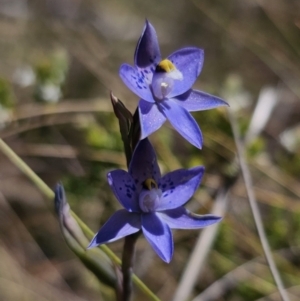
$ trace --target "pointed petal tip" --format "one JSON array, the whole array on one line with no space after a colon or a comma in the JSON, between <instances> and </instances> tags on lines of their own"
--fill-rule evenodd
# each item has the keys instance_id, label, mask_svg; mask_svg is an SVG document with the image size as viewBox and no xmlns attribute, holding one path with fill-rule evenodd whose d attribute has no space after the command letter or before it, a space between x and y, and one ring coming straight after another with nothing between
<instances>
[{"instance_id":1,"label":"pointed petal tip","mask_svg":"<svg viewBox=\"0 0 300 301\"><path fill-rule=\"evenodd\" d=\"M171 261L173 257L173 249L170 254L164 254L160 252L157 252L155 249L156 254L166 263L169 264Z\"/></svg>"},{"instance_id":2,"label":"pointed petal tip","mask_svg":"<svg viewBox=\"0 0 300 301\"><path fill-rule=\"evenodd\" d=\"M230 107L229 103L224 100L220 98L220 99L222 102L223 103L220 102L219 106L223 106Z\"/></svg>"},{"instance_id":3,"label":"pointed petal tip","mask_svg":"<svg viewBox=\"0 0 300 301\"><path fill-rule=\"evenodd\" d=\"M155 30L154 27L148 19L146 17L145 22L144 28L145 30L150 27L152 30Z\"/></svg>"},{"instance_id":4,"label":"pointed petal tip","mask_svg":"<svg viewBox=\"0 0 300 301\"><path fill-rule=\"evenodd\" d=\"M206 172L205 171L205 166L200 166L197 168L201 169L202 173Z\"/></svg>"},{"instance_id":5,"label":"pointed petal tip","mask_svg":"<svg viewBox=\"0 0 300 301\"><path fill-rule=\"evenodd\" d=\"M223 220L223 217L219 216L215 216L216 220L216 222L221 222L219 221Z\"/></svg>"},{"instance_id":6,"label":"pointed petal tip","mask_svg":"<svg viewBox=\"0 0 300 301\"><path fill-rule=\"evenodd\" d=\"M162 260L166 263L169 264L171 261L173 256L173 252L169 254L164 254L161 252L156 251L158 250L154 250L161 260Z\"/></svg>"},{"instance_id":7,"label":"pointed petal tip","mask_svg":"<svg viewBox=\"0 0 300 301\"><path fill-rule=\"evenodd\" d=\"M161 257L162 260L168 264L171 262L172 258L172 256L169 257L171 258L163 258Z\"/></svg>"},{"instance_id":8,"label":"pointed petal tip","mask_svg":"<svg viewBox=\"0 0 300 301\"><path fill-rule=\"evenodd\" d=\"M88 250L98 246L99 245L96 240L96 238L97 234L96 234L90 243L87 247L86 249Z\"/></svg>"},{"instance_id":9,"label":"pointed petal tip","mask_svg":"<svg viewBox=\"0 0 300 301\"><path fill-rule=\"evenodd\" d=\"M196 166L189 169L191 172L191 170L195 170L196 171L197 169L198 174L202 175L201 176L201 179L205 171L205 167L201 165L198 166Z\"/></svg>"},{"instance_id":10,"label":"pointed petal tip","mask_svg":"<svg viewBox=\"0 0 300 301\"><path fill-rule=\"evenodd\" d=\"M201 136L199 140L191 139L193 138L183 137L189 142L193 145L200 150L202 150L203 144L203 139Z\"/></svg>"},{"instance_id":11,"label":"pointed petal tip","mask_svg":"<svg viewBox=\"0 0 300 301\"><path fill-rule=\"evenodd\" d=\"M194 145L199 149L202 150L203 142L203 138L202 133L200 129L200 126L199 129L199 137L198 135L197 140L193 139L189 142Z\"/></svg>"},{"instance_id":12,"label":"pointed petal tip","mask_svg":"<svg viewBox=\"0 0 300 301\"><path fill-rule=\"evenodd\" d=\"M198 137L184 137L186 140L200 150L202 150L203 144L203 139L202 135ZM195 139L196 138L198 139Z\"/></svg>"},{"instance_id":13,"label":"pointed petal tip","mask_svg":"<svg viewBox=\"0 0 300 301\"><path fill-rule=\"evenodd\" d=\"M210 214L208 214L207 213L206 218L208 218L212 221L211 222L208 226L213 225L220 222L223 218L223 217Z\"/></svg>"},{"instance_id":14,"label":"pointed petal tip","mask_svg":"<svg viewBox=\"0 0 300 301\"><path fill-rule=\"evenodd\" d=\"M189 140L187 139L189 142L200 150L202 150L203 144L203 139L202 134L200 129L200 133L201 135L198 140Z\"/></svg>"},{"instance_id":15,"label":"pointed petal tip","mask_svg":"<svg viewBox=\"0 0 300 301\"><path fill-rule=\"evenodd\" d=\"M174 246L172 246L172 248L170 252L171 253L167 253L159 252L156 250L155 251L158 256L166 263L169 264L171 261L173 257L174 250Z\"/></svg>"},{"instance_id":16,"label":"pointed petal tip","mask_svg":"<svg viewBox=\"0 0 300 301\"><path fill-rule=\"evenodd\" d=\"M198 146L197 146L201 151L202 149L202 143Z\"/></svg>"},{"instance_id":17,"label":"pointed petal tip","mask_svg":"<svg viewBox=\"0 0 300 301\"><path fill-rule=\"evenodd\" d=\"M117 103L118 103L119 100L118 99L113 93L110 89L110 96L112 104L115 105Z\"/></svg>"}]
</instances>

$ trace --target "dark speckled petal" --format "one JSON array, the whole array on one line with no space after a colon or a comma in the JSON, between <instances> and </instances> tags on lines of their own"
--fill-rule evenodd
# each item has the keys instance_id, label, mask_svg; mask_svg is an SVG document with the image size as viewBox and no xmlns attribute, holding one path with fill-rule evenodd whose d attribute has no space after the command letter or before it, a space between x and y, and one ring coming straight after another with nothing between
<instances>
[{"instance_id":1,"label":"dark speckled petal","mask_svg":"<svg viewBox=\"0 0 300 301\"><path fill-rule=\"evenodd\" d=\"M160 211L177 208L183 205L190 199L197 189L203 176L204 170L204 166L199 166L189 169L179 169L169 173L162 177L159 183L159 187L162 191L161 199L159 204L156 208L157 211Z\"/></svg>"},{"instance_id":2,"label":"dark speckled petal","mask_svg":"<svg viewBox=\"0 0 300 301\"><path fill-rule=\"evenodd\" d=\"M138 201L138 192L134 180L128 172L118 169L120 170L115 170L107 174L108 182L118 200L128 211L133 212L141 212Z\"/></svg>"},{"instance_id":3,"label":"dark speckled petal","mask_svg":"<svg viewBox=\"0 0 300 301\"><path fill-rule=\"evenodd\" d=\"M143 182L147 179L152 178L158 183L161 176L159 167L157 161L156 155L152 146L147 138L140 141L135 150L129 167L129 172L134 180L137 187L138 191L141 191Z\"/></svg>"},{"instance_id":4,"label":"dark speckled petal","mask_svg":"<svg viewBox=\"0 0 300 301\"><path fill-rule=\"evenodd\" d=\"M153 66L154 70L157 63L161 60L161 56L158 41L156 32L153 26L147 21L146 21L142 34L139 40L135 51L134 60L136 66L143 69L145 68L149 69L149 67Z\"/></svg>"},{"instance_id":5,"label":"dark speckled petal","mask_svg":"<svg viewBox=\"0 0 300 301\"><path fill-rule=\"evenodd\" d=\"M141 98L149 102L154 102L153 96L146 78L143 72L138 70L127 64L124 64L120 66L119 74L121 78L125 84L130 90Z\"/></svg>"}]
</instances>

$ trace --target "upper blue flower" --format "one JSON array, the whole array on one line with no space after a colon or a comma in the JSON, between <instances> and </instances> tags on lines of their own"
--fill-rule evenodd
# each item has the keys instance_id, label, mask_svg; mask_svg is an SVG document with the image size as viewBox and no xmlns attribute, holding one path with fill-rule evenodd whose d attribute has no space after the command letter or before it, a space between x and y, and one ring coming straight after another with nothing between
<instances>
[{"instance_id":1,"label":"upper blue flower","mask_svg":"<svg viewBox=\"0 0 300 301\"><path fill-rule=\"evenodd\" d=\"M166 262L170 262L173 254L173 241L171 229L196 229L205 227L220 221L221 218L213 215L197 215L190 212L182 206L192 197L199 185L204 172L204 167L200 166L189 169L180 169L169 173L162 177L159 168L154 150L147 138L139 142L133 155L129 168L129 172L122 170L115 170L107 174L108 182L118 200L125 209L122 209L113 214L110 219L106 222L90 243L89 248L105 243L111 242L141 230L148 241L158 255Z\"/></svg>"},{"instance_id":2,"label":"upper blue flower","mask_svg":"<svg viewBox=\"0 0 300 301\"><path fill-rule=\"evenodd\" d=\"M204 53L202 49L191 47L181 49L173 53L162 61L156 33L154 28L147 20L145 26L136 48L134 59L135 66L133 67L127 64L123 64L120 68L119 74L125 84L130 89L141 98L138 105L141 127L141 138L142 140L161 127L164 122L168 119L175 129L186 139L192 144L201 149L203 140L201 132L198 125L189 112L211 109L220 106L228 105L225 101L219 98L200 91L191 89L202 69L204 58Z\"/></svg>"}]
</instances>

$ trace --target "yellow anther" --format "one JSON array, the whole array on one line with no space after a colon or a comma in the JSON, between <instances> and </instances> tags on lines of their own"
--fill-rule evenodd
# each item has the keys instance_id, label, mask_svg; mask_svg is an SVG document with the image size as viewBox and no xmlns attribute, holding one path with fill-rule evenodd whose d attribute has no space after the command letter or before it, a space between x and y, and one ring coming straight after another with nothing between
<instances>
[{"instance_id":1,"label":"yellow anther","mask_svg":"<svg viewBox=\"0 0 300 301\"><path fill-rule=\"evenodd\" d=\"M156 68L157 68L157 71L166 72L168 73L169 72L176 70L176 68L173 63L169 60L167 59L162 60L159 64L158 64Z\"/></svg>"},{"instance_id":2,"label":"yellow anther","mask_svg":"<svg viewBox=\"0 0 300 301\"><path fill-rule=\"evenodd\" d=\"M149 190L153 189L154 188L158 189L156 188L158 188L156 183L154 179L150 178L146 179L144 182L144 186Z\"/></svg>"}]
</instances>

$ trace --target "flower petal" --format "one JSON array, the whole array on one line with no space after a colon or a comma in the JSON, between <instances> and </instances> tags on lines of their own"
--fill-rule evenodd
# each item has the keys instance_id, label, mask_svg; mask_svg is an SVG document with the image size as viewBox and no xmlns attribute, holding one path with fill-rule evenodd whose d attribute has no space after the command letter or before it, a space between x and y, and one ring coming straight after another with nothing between
<instances>
[{"instance_id":1,"label":"flower petal","mask_svg":"<svg viewBox=\"0 0 300 301\"><path fill-rule=\"evenodd\" d=\"M145 237L155 251L161 259L168 263L169 263L173 255L174 248L173 243L172 233L168 225L158 218L155 213L142 214L142 229Z\"/></svg>"},{"instance_id":2,"label":"flower petal","mask_svg":"<svg viewBox=\"0 0 300 301\"><path fill-rule=\"evenodd\" d=\"M224 101L224 100L220 98L201 91L191 89L185 93L181 95L174 98L177 102L180 105L190 112L193 111L199 111L212 109L221 106L228 106L228 103Z\"/></svg>"},{"instance_id":3,"label":"flower petal","mask_svg":"<svg viewBox=\"0 0 300 301\"><path fill-rule=\"evenodd\" d=\"M103 225L99 231L94 237L88 247L91 248L105 243L112 242L119 239L139 231L141 227L141 218L140 214L136 213L131 213L124 209L121 209L113 214L107 222Z\"/></svg>"},{"instance_id":4,"label":"flower petal","mask_svg":"<svg viewBox=\"0 0 300 301\"><path fill-rule=\"evenodd\" d=\"M141 212L138 202L138 190L135 184L134 180L128 172L118 169L120 170L115 170L107 174L108 183L113 191L118 200L123 206L125 208L130 212Z\"/></svg>"},{"instance_id":5,"label":"flower petal","mask_svg":"<svg viewBox=\"0 0 300 301\"><path fill-rule=\"evenodd\" d=\"M151 90L150 91L149 85L145 76L144 73L138 70L127 64L122 64L119 71L119 74L121 78L125 84L130 90L141 98L145 100L153 103L154 101Z\"/></svg>"},{"instance_id":6,"label":"flower petal","mask_svg":"<svg viewBox=\"0 0 300 301\"><path fill-rule=\"evenodd\" d=\"M161 176L159 167L157 161L156 155L152 146L148 139L140 140L133 154L131 162L130 161L129 172L134 180L138 192L142 191L143 183L146 179L153 178L157 184Z\"/></svg>"},{"instance_id":7,"label":"flower petal","mask_svg":"<svg viewBox=\"0 0 300 301\"><path fill-rule=\"evenodd\" d=\"M168 96L170 98L180 95L184 93L190 89L196 80L200 73L202 69L204 60L204 51L201 49L193 47L184 48L177 51L170 55L168 58L182 74L183 78L182 80L175 80L174 86L172 90Z\"/></svg>"},{"instance_id":8,"label":"flower petal","mask_svg":"<svg viewBox=\"0 0 300 301\"><path fill-rule=\"evenodd\" d=\"M144 69L153 66L153 72L157 63L161 60L161 56L158 41L156 32L154 28L151 24L151 23L146 20L146 22L141 36L139 40L136 48L134 57L135 65L140 68Z\"/></svg>"},{"instance_id":9,"label":"flower petal","mask_svg":"<svg viewBox=\"0 0 300 301\"><path fill-rule=\"evenodd\" d=\"M198 215L193 213L189 211L183 207L179 207L179 208L168 210L161 212L156 213L160 218L168 224L171 229L197 229L206 227L214 224L218 222L222 219L221 217L208 214L206 215Z\"/></svg>"},{"instance_id":10,"label":"flower petal","mask_svg":"<svg viewBox=\"0 0 300 301\"><path fill-rule=\"evenodd\" d=\"M203 141L202 134L198 125L195 120L187 110L179 105L175 100L169 99L170 100L165 100L160 103L159 106L163 113L168 119L174 128L187 140L193 145L201 149Z\"/></svg>"},{"instance_id":11,"label":"flower petal","mask_svg":"<svg viewBox=\"0 0 300 301\"><path fill-rule=\"evenodd\" d=\"M139 114L141 129L141 139L143 139L147 137L154 132L159 129L166 120L166 118L159 110L156 104L155 103L153 104L148 102L141 99L139 103Z\"/></svg>"},{"instance_id":12,"label":"flower petal","mask_svg":"<svg viewBox=\"0 0 300 301\"><path fill-rule=\"evenodd\" d=\"M179 169L169 173L162 177L159 183L158 187L162 190L162 194L161 199L159 204L156 208L157 211L160 211L177 208L185 204L193 195L197 189L204 173L204 166L199 166L189 169Z\"/></svg>"}]
</instances>

